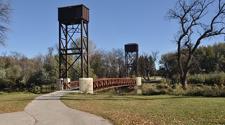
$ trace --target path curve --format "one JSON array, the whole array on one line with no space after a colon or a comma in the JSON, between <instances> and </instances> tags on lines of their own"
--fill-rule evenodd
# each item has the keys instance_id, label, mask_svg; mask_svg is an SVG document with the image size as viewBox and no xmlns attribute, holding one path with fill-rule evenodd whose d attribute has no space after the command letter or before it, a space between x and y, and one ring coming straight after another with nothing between
<instances>
[{"instance_id":1,"label":"path curve","mask_svg":"<svg viewBox=\"0 0 225 125\"><path fill-rule=\"evenodd\" d=\"M43 95L38 97L26 106L24 112L10 113L4 114L0 114L0 125L15 125L16 122L16 125L113 125L107 120L89 113L84 112L77 110L69 108L63 104L60 100L60 97L69 92L65 91L58 91L49 94ZM5 122L7 122L7 124L1 124ZM17 117L15 114L17 114L18 113ZM5 116L8 115L7 117ZM15 120L10 120L13 119Z\"/></svg>"}]
</instances>

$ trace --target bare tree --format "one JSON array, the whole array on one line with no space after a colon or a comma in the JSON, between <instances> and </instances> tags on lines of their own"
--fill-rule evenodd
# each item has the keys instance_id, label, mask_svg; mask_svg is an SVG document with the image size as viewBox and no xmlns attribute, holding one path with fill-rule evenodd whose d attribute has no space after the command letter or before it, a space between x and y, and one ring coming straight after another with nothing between
<instances>
[{"instance_id":1,"label":"bare tree","mask_svg":"<svg viewBox=\"0 0 225 125\"><path fill-rule=\"evenodd\" d=\"M225 4L224 0L187 0L178 0L178 1L174 9L170 9L168 14L170 19L172 19L177 20L179 25L179 29L176 40L177 48L177 59L179 68L180 82L185 90L187 83L187 77L189 70L191 66L193 55L198 47L201 43L205 39L220 35L224 35L225 33ZM213 16L211 17L209 16L213 15L208 11L211 9L216 9Z\"/></svg>"},{"instance_id":2,"label":"bare tree","mask_svg":"<svg viewBox=\"0 0 225 125\"><path fill-rule=\"evenodd\" d=\"M6 32L8 29L7 25L9 21L10 6L9 3L2 0L0 0L0 44L3 45L4 45L5 40L6 36Z\"/></svg>"}]
</instances>

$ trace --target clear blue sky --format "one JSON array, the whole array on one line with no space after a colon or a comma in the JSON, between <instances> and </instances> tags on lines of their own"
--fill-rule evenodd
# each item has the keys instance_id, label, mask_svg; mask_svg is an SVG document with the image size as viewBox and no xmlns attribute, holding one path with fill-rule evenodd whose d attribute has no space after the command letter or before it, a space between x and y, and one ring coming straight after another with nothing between
<instances>
[{"instance_id":1,"label":"clear blue sky","mask_svg":"<svg viewBox=\"0 0 225 125\"><path fill-rule=\"evenodd\" d=\"M58 42L58 31L57 8L63 6L80 4L84 4L89 7L90 11L89 35L91 40L95 43L97 48L106 50L110 50L113 48L123 48L124 44L131 42L135 42L139 44L140 52L143 53L150 53L153 51L159 51L160 54L176 50L176 45L173 41L174 36L177 31L177 24L171 21L166 18L166 14L169 8L173 8L176 0L11 0L12 13L11 16L10 30L8 33L8 37L5 47L0 46L0 53L6 52L9 54L12 50L23 54L29 57L33 57L37 55L46 53L48 47L54 47ZM221 41L222 39L217 39Z\"/></svg>"}]
</instances>

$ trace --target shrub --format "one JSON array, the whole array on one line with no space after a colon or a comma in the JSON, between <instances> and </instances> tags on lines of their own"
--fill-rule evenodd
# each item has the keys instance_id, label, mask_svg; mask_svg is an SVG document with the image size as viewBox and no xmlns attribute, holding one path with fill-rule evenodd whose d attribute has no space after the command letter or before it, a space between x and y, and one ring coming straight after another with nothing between
<instances>
[{"instance_id":1,"label":"shrub","mask_svg":"<svg viewBox=\"0 0 225 125\"><path fill-rule=\"evenodd\" d=\"M195 84L197 85L189 85L186 90L183 90L181 87L174 89L173 93L169 93L171 94L176 95L194 96L198 96L211 97L225 97L225 89L224 87L220 87L217 85L212 86L199 84Z\"/></svg>"},{"instance_id":2,"label":"shrub","mask_svg":"<svg viewBox=\"0 0 225 125\"><path fill-rule=\"evenodd\" d=\"M57 86L54 84L51 84L47 85L40 85L42 86L35 85L32 87L31 92L36 93L34 94L48 93L52 92L56 90L57 90Z\"/></svg>"},{"instance_id":3,"label":"shrub","mask_svg":"<svg viewBox=\"0 0 225 125\"><path fill-rule=\"evenodd\" d=\"M142 89L143 96L144 95L154 95L167 94L172 91L172 89L168 84L162 83L158 84L160 83L156 83L154 84L143 84Z\"/></svg>"},{"instance_id":4,"label":"shrub","mask_svg":"<svg viewBox=\"0 0 225 125\"><path fill-rule=\"evenodd\" d=\"M7 92L12 91L13 91L14 88L13 88L15 85L15 83L9 80L5 79L0 79L0 90L5 91L9 91Z\"/></svg>"},{"instance_id":5,"label":"shrub","mask_svg":"<svg viewBox=\"0 0 225 125\"><path fill-rule=\"evenodd\" d=\"M35 86L34 85L33 90L32 92L36 94L40 94L41 92L41 87L39 86Z\"/></svg>"},{"instance_id":6,"label":"shrub","mask_svg":"<svg viewBox=\"0 0 225 125\"><path fill-rule=\"evenodd\" d=\"M194 84L203 83L205 82L205 75L203 74L198 74L190 76L189 75L188 83Z\"/></svg>"},{"instance_id":7,"label":"shrub","mask_svg":"<svg viewBox=\"0 0 225 125\"><path fill-rule=\"evenodd\" d=\"M203 96L204 89L201 87L195 86L197 87L192 87L186 90L186 93L185 91L184 95L191 96Z\"/></svg>"},{"instance_id":8,"label":"shrub","mask_svg":"<svg viewBox=\"0 0 225 125\"><path fill-rule=\"evenodd\" d=\"M172 85L172 91L171 91L167 94L174 95L178 95L179 96L180 95L184 95L185 94L185 90L183 89L181 84L174 84L176 85Z\"/></svg>"},{"instance_id":9,"label":"shrub","mask_svg":"<svg viewBox=\"0 0 225 125\"><path fill-rule=\"evenodd\" d=\"M197 96L214 97L225 97L225 87L223 86L219 86L216 84L212 86L212 85L194 84L189 84L186 90L185 91L182 87L182 85L178 84L173 87L173 85L164 84L160 83L162 84L155 83L157 84L144 84L142 85L142 89L143 95L155 95L166 94L175 95L192 96Z\"/></svg>"},{"instance_id":10,"label":"shrub","mask_svg":"<svg viewBox=\"0 0 225 125\"><path fill-rule=\"evenodd\" d=\"M0 79L0 89L2 90L8 86L8 82L6 80L2 79Z\"/></svg>"},{"instance_id":11,"label":"shrub","mask_svg":"<svg viewBox=\"0 0 225 125\"><path fill-rule=\"evenodd\" d=\"M215 84L220 86L225 85L225 73L223 72L219 73L215 73L207 74L197 74L189 76L188 81L189 84L197 84L201 83L199 84L209 85L213 85Z\"/></svg>"}]
</instances>

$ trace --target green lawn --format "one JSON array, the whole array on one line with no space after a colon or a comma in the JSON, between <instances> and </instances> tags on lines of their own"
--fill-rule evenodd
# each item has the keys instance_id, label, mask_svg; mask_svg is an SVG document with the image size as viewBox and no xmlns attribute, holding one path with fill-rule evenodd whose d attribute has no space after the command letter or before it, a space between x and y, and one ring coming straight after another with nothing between
<instances>
[{"instance_id":1,"label":"green lawn","mask_svg":"<svg viewBox=\"0 0 225 125\"><path fill-rule=\"evenodd\" d=\"M74 94L70 94L63 97L62 100L69 107L88 112L101 116L110 120L115 124L120 125L173 125L225 125L225 98L211 98L195 97L173 96L166 95L156 96L126 96L104 95L86 95Z\"/></svg>"},{"instance_id":2,"label":"green lawn","mask_svg":"<svg viewBox=\"0 0 225 125\"><path fill-rule=\"evenodd\" d=\"M12 93L0 93L0 113L5 113L12 112L23 111L26 105L36 97L37 95L30 93L14 92Z\"/></svg>"}]
</instances>

